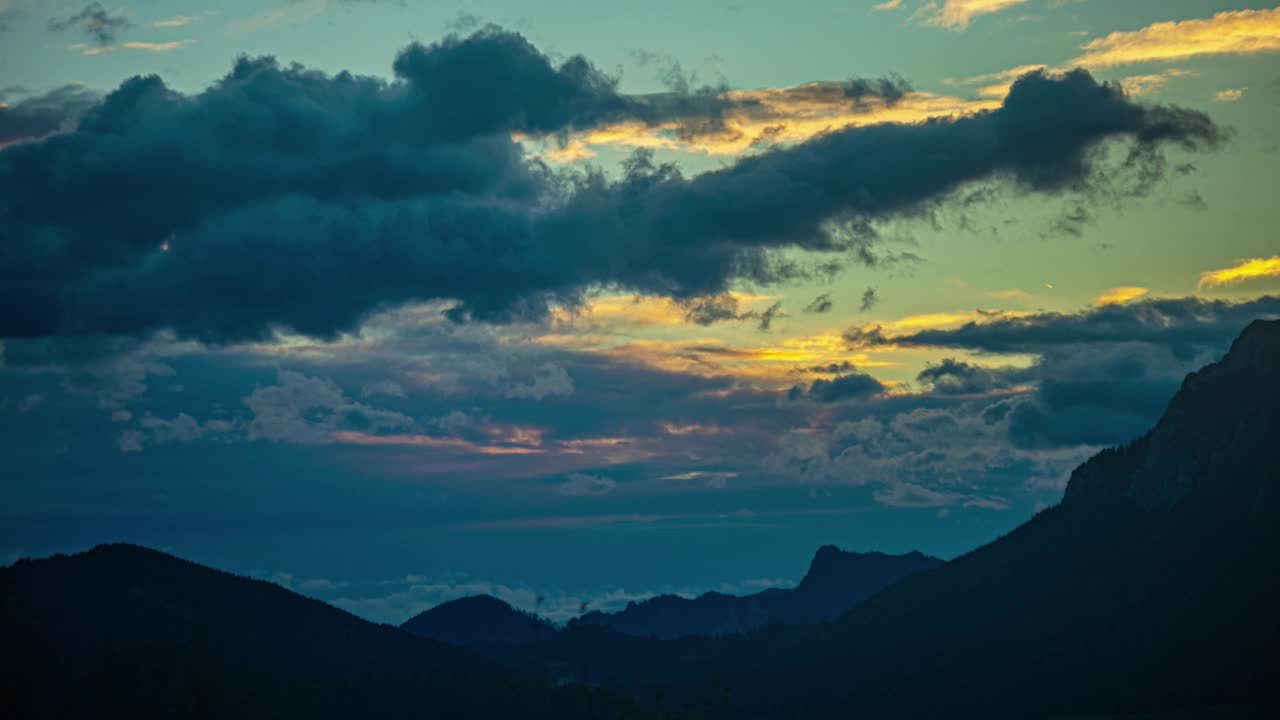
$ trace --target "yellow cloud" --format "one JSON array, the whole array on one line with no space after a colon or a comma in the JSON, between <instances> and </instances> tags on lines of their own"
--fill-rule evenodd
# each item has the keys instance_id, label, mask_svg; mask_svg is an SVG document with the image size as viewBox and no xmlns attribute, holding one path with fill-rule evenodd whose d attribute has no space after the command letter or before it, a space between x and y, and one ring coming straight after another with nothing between
<instances>
[{"instance_id":1,"label":"yellow cloud","mask_svg":"<svg viewBox=\"0 0 1280 720\"><path fill-rule=\"evenodd\" d=\"M1199 282L1199 288L1210 288L1239 283L1254 279L1273 277L1280 277L1280 255L1267 259L1251 259L1243 261L1232 267L1203 273Z\"/></svg>"},{"instance_id":2,"label":"yellow cloud","mask_svg":"<svg viewBox=\"0 0 1280 720\"><path fill-rule=\"evenodd\" d=\"M1091 68L1102 68L1149 61L1176 61L1202 55L1245 54L1280 52L1280 8L1253 10L1225 11L1208 18L1156 23L1135 31L1117 31L1081 46L1084 53L1072 61L1073 65Z\"/></svg>"},{"instance_id":3,"label":"yellow cloud","mask_svg":"<svg viewBox=\"0 0 1280 720\"><path fill-rule=\"evenodd\" d=\"M552 316L557 325L563 327L579 327L583 324L606 326L622 324L648 326L676 326L689 324L689 307L665 297L629 294L617 295L605 295L592 298L579 307L553 309ZM761 308L776 300L776 296L734 291L727 292L733 306L746 309Z\"/></svg>"},{"instance_id":4,"label":"yellow cloud","mask_svg":"<svg viewBox=\"0 0 1280 720\"><path fill-rule=\"evenodd\" d=\"M200 21L199 16L178 16L170 19L152 22L152 26L158 28L170 28L183 27Z\"/></svg>"},{"instance_id":5,"label":"yellow cloud","mask_svg":"<svg viewBox=\"0 0 1280 720\"><path fill-rule=\"evenodd\" d=\"M994 13L1023 4L1027 0L946 0L940 7L935 1L927 4L916 14L922 17L924 24L956 30L964 30L973 19L982 15Z\"/></svg>"},{"instance_id":6,"label":"yellow cloud","mask_svg":"<svg viewBox=\"0 0 1280 720\"><path fill-rule=\"evenodd\" d=\"M867 353L851 353L839 332L830 331L816 334L782 339L777 341L735 345L719 338L667 339L663 338L629 339L620 342L618 335L543 335L531 340L537 344L567 348L575 351L599 354L618 362L633 363L667 372L704 377L729 377L757 387L779 389L789 387L797 382L830 374L813 368L849 363L861 369L895 367L898 363L875 358Z\"/></svg>"},{"instance_id":7,"label":"yellow cloud","mask_svg":"<svg viewBox=\"0 0 1280 720\"><path fill-rule=\"evenodd\" d=\"M1031 293L1015 288L1012 289L987 292L986 296L994 299L1011 300L1023 302L1031 301L1033 297Z\"/></svg>"},{"instance_id":8,"label":"yellow cloud","mask_svg":"<svg viewBox=\"0 0 1280 720\"><path fill-rule=\"evenodd\" d=\"M1240 100L1248 89L1247 86L1238 88L1224 90L1219 92L1215 96L1215 100L1222 102L1234 102Z\"/></svg>"},{"instance_id":9,"label":"yellow cloud","mask_svg":"<svg viewBox=\"0 0 1280 720\"><path fill-rule=\"evenodd\" d=\"M833 82L816 82L793 87L727 91L720 96L731 106L717 124L695 125L675 120L654 125L632 120L574 133L566 139L536 141L518 134L515 139L530 142L534 153L552 162L570 162L595 156L597 147L641 148L693 152L716 156L738 155L766 145L798 143L823 134L847 128L887 123L918 123L933 118L966 115L998 107L1002 97L986 97L975 100L923 92L910 92L892 102L876 97L866 97L855 101L848 96L846 84Z\"/></svg>"},{"instance_id":10,"label":"yellow cloud","mask_svg":"<svg viewBox=\"0 0 1280 720\"><path fill-rule=\"evenodd\" d=\"M1142 95L1162 89L1170 79L1184 77L1193 77L1197 74L1191 71L1176 69L1171 69L1158 73L1126 77L1119 82L1127 94L1134 96Z\"/></svg>"},{"instance_id":11,"label":"yellow cloud","mask_svg":"<svg viewBox=\"0 0 1280 720\"><path fill-rule=\"evenodd\" d=\"M920 314L903 317L896 320L871 322L855 328L841 335L841 340L845 347L873 350L877 347L881 350L896 349L893 343L895 336L912 334L924 330L952 328L971 323L979 324L1000 320L1030 316L1033 313L1026 311L993 311L975 310L973 311ZM870 337L867 339L850 338L860 333Z\"/></svg>"},{"instance_id":12,"label":"yellow cloud","mask_svg":"<svg viewBox=\"0 0 1280 720\"><path fill-rule=\"evenodd\" d=\"M1095 305L1100 307L1125 303L1143 296L1149 294L1149 289L1141 287L1127 287L1118 287L1110 289L1098 296L1095 300Z\"/></svg>"},{"instance_id":13,"label":"yellow cloud","mask_svg":"<svg viewBox=\"0 0 1280 720\"><path fill-rule=\"evenodd\" d=\"M882 329L892 331L914 331L924 329L938 329L952 327L981 319L984 315L975 311L966 311L964 312L952 312L919 314L907 316L896 320L878 323Z\"/></svg>"}]
</instances>

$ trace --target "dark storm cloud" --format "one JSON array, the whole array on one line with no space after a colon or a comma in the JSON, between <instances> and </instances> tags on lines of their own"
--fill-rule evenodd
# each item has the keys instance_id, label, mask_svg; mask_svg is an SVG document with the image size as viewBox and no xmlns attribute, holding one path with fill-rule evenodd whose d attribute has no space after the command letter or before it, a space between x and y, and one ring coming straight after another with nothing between
<instances>
[{"instance_id":1,"label":"dark storm cloud","mask_svg":"<svg viewBox=\"0 0 1280 720\"><path fill-rule=\"evenodd\" d=\"M729 113L745 115L757 122L786 121L788 111L770 104L751 94L726 95L729 87L722 82L718 84L700 84L696 73L689 72L675 59L644 50L633 50L632 55L640 66L658 65L657 78L669 92L630 96L634 118L653 124L663 122L674 123L674 134L682 140L729 130L724 120ZM783 105L819 105L834 109L843 106L853 110L871 110L876 103L892 106L912 92L912 87L901 77L893 75L884 78L872 79L854 77L844 81L813 82L779 91L777 99ZM767 131L754 140L758 143L767 143L771 137Z\"/></svg>"},{"instance_id":2,"label":"dark storm cloud","mask_svg":"<svg viewBox=\"0 0 1280 720\"><path fill-rule=\"evenodd\" d=\"M758 328L762 331L767 331L771 329L772 324L776 319L789 317L786 313L782 311L782 301L777 301L764 311L759 314Z\"/></svg>"},{"instance_id":3,"label":"dark storm cloud","mask_svg":"<svg viewBox=\"0 0 1280 720\"><path fill-rule=\"evenodd\" d=\"M1036 382L1037 390L1027 401L1013 404L1008 415L1009 434L1013 442L1020 447L1044 447L1090 445L1110 445L1130 441L1144 433L1159 417L1187 373L1217 358L1218 352L1210 351L1191 357L1179 357L1170 347L1148 343L1127 342L1061 347L1048 352L1025 374Z\"/></svg>"},{"instance_id":4,"label":"dark storm cloud","mask_svg":"<svg viewBox=\"0 0 1280 720\"><path fill-rule=\"evenodd\" d=\"M804 309L804 312L811 314L821 314L829 312L833 309L833 302L829 293L825 293L814 298Z\"/></svg>"},{"instance_id":5,"label":"dark storm cloud","mask_svg":"<svg viewBox=\"0 0 1280 720\"><path fill-rule=\"evenodd\" d=\"M788 390L788 400L795 401L805 399L821 403L834 403L871 398L881 392L886 388L879 380L865 373L855 372L830 379L817 379L807 389L800 384Z\"/></svg>"},{"instance_id":6,"label":"dark storm cloud","mask_svg":"<svg viewBox=\"0 0 1280 720\"><path fill-rule=\"evenodd\" d=\"M685 300L723 293L736 279L769 283L814 271L775 254L786 248L843 253L866 239L840 229L923 211L968 182L1004 177L1023 190L1048 193L1079 191L1094 177L1097 144L1113 138L1129 140L1135 156L1153 157L1164 144L1195 148L1216 146L1223 135L1206 115L1184 109L1138 105L1080 70L1060 77L1032 74L1015 83L1002 109L962 118L844 129L801 144L744 158L729 167L689 178L640 154L616 181L597 173L566 177L528 159L510 133L553 134L620 119L651 119L652 102L618 94L615 83L578 55L556 66L520 36L489 28L469 37L409 47L395 60L395 82L343 74L330 76L264 58L239 60L230 74L197 96L173 92L157 77L133 77L84 114L76 130L0 151L0 303L21 310L0 316L0 338L85 334L143 335L167 327L186 337L217 341L262 337L278 324L317 336L355 327L371 311L408 301L441 298L460 301L454 317L499 320L542 314L549 302L575 302L590 288L605 286ZM908 160L930 157L920 168Z\"/></svg>"},{"instance_id":7,"label":"dark storm cloud","mask_svg":"<svg viewBox=\"0 0 1280 720\"><path fill-rule=\"evenodd\" d=\"M852 329L845 333L846 340L856 347L889 344L963 349L994 353L1045 353L1055 348L1082 344L1141 342L1166 346L1181 356L1193 355L1204 349L1222 350L1253 319L1280 315L1280 297L1266 296L1243 302L1189 297L1145 300L1094 308L1076 313L1041 313L1016 317L1001 317L945 330L928 330L888 338L879 327Z\"/></svg>"},{"instance_id":8,"label":"dark storm cloud","mask_svg":"<svg viewBox=\"0 0 1280 720\"><path fill-rule=\"evenodd\" d=\"M774 320L789 317L782 309L782 301L777 301L762 311L753 310L741 311L738 298L728 293L698 297L680 303L684 308L686 321L696 324L706 326L729 321L755 321L759 330L770 331Z\"/></svg>"},{"instance_id":9,"label":"dark storm cloud","mask_svg":"<svg viewBox=\"0 0 1280 720\"><path fill-rule=\"evenodd\" d=\"M868 312L874 308L879 303L879 299L876 288L872 287L867 287L862 296L859 307L859 311L863 313Z\"/></svg>"},{"instance_id":10,"label":"dark storm cloud","mask_svg":"<svg viewBox=\"0 0 1280 720\"><path fill-rule=\"evenodd\" d=\"M876 328L851 331L845 338L859 345L892 344L960 349L989 353L1021 353L1039 356L1030 368L984 368L950 359L926 368L917 378L935 394L974 394L1026 385L1035 389L1024 397L997 402L986 410L994 417L1007 421L1010 438L1018 447L1043 448L1115 444L1135 439L1155 422L1187 373L1217 358L1248 323L1260 317L1280 317L1280 298L1267 296L1243 302L1189 298L1157 299L1091 309L1077 313L1045 313L1013 318L998 318L949 330L930 330L888 339Z\"/></svg>"},{"instance_id":11,"label":"dark storm cloud","mask_svg":"<svg viewBox=\"0 0 1280 720\"><path fill-rule=\"evenodd\" d=\"M69 85L51 91L43 95L22 98L5 105L0 105L0 146L23 140L37 139L58 131L71 129L78 116L98 101L98 95L78 85ZM6 93L0 92L0 102L9 102Z\"/></svg>"},{"instance_id":12,"label":"dark storm cloud","mask_svg":"<svg viewBox=\"0 0 1280 720\"><path fill-rule=\"evenodd\" d=\"M857 366L847 360L845 361L805 367L796 368L792 371L797 374L825 374L836 375L857 371Z\"/></svg>"},{"instance_id":13,"label":"dark storm cloud","mask_svg":"<svg viewBox=\"0 0 1280 720\"><path fill-rule=\"evenodd\" d=\"M947 358L936 364L929 364L917 376L917 380L930 388L933 392L946 395L963 395L987 393L1000 389L1007 388L1026 379L1028 373L1008 368L987 368L956 360L952 358Z\"/></svg>"},{"instance_id":14,"label":"dark storm cloud","mask_svg":"<svg viewBox=\"0 0 1280 720\"><path fill-rule=\"evenodd\" d=\"M81 30L97 43L104 46L115 42L117 32L130 26L130 22L124 16L112 16L99 2L92 2L79 12L64 18L50 18L48 28L55 33L77 28Z\"/></svg>"}]
</instances>

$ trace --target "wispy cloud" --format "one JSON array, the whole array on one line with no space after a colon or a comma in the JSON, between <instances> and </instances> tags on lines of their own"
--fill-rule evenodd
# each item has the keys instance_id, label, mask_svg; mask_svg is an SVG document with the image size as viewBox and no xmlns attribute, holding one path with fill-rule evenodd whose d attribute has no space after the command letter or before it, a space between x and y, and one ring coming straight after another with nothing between
<instances>
[{"instance_id":1,"label":"wispy cloud","mask_svg":"<svg viewBox=\"0 0 1280 720\"><path fill-rule=\"evenodd\" d=\"M182 27L199 22L201 18L198 16L178 16L172 18L153 22L151 27L160 28L171 28Z\"/></svg>"},{"instance_id":2,"label":"wispy cloud","mask_svg":"<svg viewBox=\"0 0 1280 720\"><path fill-rule=\"evenodd\" d=\"M85 55L93 56L106 54L122 50L140 50L155 53L162 53L180 49L195 43L195 41L190 39L158 43L136 41L131 41L109 46L93 46L81 43L73 45L72 49L79 50Z\"/></svg>"},{"instance_id":3,"label":"wispy cloud","mask_svg":"<svg viewBox=\"0 0 1280 720\"><path fill-rule=\"evenodd\" d=\"M1248 86L1243 87L1223 90L1215 94L1215 100L1219 102L1235 102L1241 99L1248 89Z\"/></svg>"},{"instance_id":4,"label":"wispy cloud","mask_svg":"<svg viewBox=\"0 0 1280 720\"><path fill-rule=\"evenodd\" d=\"M323 12L326 8L327 0L302 0L297 2L291 2L239 21L233 24L237 29L247 32L251 32L267 27L283 24L294 24L303 22Z\"/></svg>"},{"instance_id":5,"label":"wispy cloud","mask_svg":"<svg viewBox=\"0 0 1280 720\"><path fill-rule=\"evenodd\" d=\"M331 435L333 442L342 444L378 446L414 447L462 451L461 452L480 455L522 455L539 454L543 452L541 448L513 445L487 445L473 442L457 437L400 434L392 435L375 435L354 431L338 431Z\"/></svg>"},{"instance_id":6,"label":"wispy cloud","mask_svg":"<svg viewBox=\"0 0 1280 720\"><path fill-rule=\"evenodd\" d=\"M1250 280L1275 277L1280 277L1280 255L1267 259L1250 259L1242 261L1236 265L1228 268L1210 271L1203 273L1199 282L1199 288L1210 288L1236 284Z\"/></svg>"},{"instance_id":7,"label":"wispy cloud","mask_svg":"<svg viewBox=\"0 0 1280 720\"><path fill-rule=\"evenodd\" d=\"M1149 288L1128 286L1112 288L1101 294L1095 300L1095 305L1099 307L1111 305L1122 304L1146 295L1150 292Z\"/></svg>"},{"instance_id":8,"label":"wispy cloud","mask_svg":"<svg viewBox=\"0 0 1280 720\"><path fill-rule=\"evenodd\" d=\"M1014 81L1023 75L1033 72L1047 70L1048 66L1041 64L1028 64L1004 70L975 76L958 81L959 84L970 85L980 85L978 92L983 98L1000 99L1008 95ZM957 81L948 81L953 83Z\"/></svg>"},{"instance_id":9,"label":"wispy cloud","mask_svg":"<svg viewBox=\"0 0 1280 720\"><path fill-rule=\"evenodd\" d=\"M1156 23L1135 31L1117 31L1081 46L1084 52L1070 64L1091 68L1103 68L1142 62L1157 61L1171 62L1204 55L1280 53L1280 8L1269 9L1229 11L1219 13L1209 18Z\"/></svg>"},{"instance_id":10,"label":"wispy cloud","mask_svg":"<svg viewBox=\"0 0 1280 720\"><path fill-rule=\"evenodd\" d=\"M1196 76L1195 72L1178 69L1170 69L1162 72L1151 74L1131 76L1121 80L1121 84L1127 94L1134 96L1148 94L1162 89L1171 79Z\"/></svg>"},{"instance_id":11,"label":"wispy cloud","mask_svg":"<svg viewBox=\"0 0 1280 720\"><path fill-rule=\"evenodd\" d=\"M579 473L575 473L569 476L559 487L559 494L576 497L590 497L599 496L611 493L617 486L617 482L609 478Z\"/></svg>"},{"instance_id":12,"label":"wispy cloud","mask_svg":"<svg viewBox=\"0 0 1280 720\"><path fill-rule=\"evenodd\" d=\"M716 96L727 108L717 122L689 124L676 120L660 123L629 121L610 124L568 135L568 140L543 141L542 147L535 148L541 156L554 162L571 162L596 156L597 147L616 147L672 150L730 157L773 145L794 144L842 129L889 123L916 123L937 117L958 117L996 108L1005 93L976 100L910 90L899 97L886 98L870 96L854 100L850 98L845 83L817 82L791 87L725 91Z\"/></svg>"},{"instance_id":13,"label":"wispy cloud","mask_svg":"<svg viewBox=\"0 0 1280 720\"><path fill-rule=\"evenodd\" d=\"M902 4L902 0L886 0L886 1L873 6L872 10L880 12L893 10L901 8Z\"/></svg>"},{"instance_id":14,"label":"wispy cloud","mask_svg":"<svg viewBox=\"0 0 1280 720\"><path fill-rule=\"evenodd\" d=\"M1028 0L946 0L940 4L936 2L929 2L915 14L923 24L957 30L963 30L977 17L998 12L1023 4Z\"/></svg>"},{"instance_id":15,"label":"wispy cloud","mask_svg":"<svg viewBox=\"0 0 1280 720\"><path fill-rule=\"evenodd\" d=\"M53 18L49 20L48 27L50 31L61 32L78 28L98 44L104 46L115 42L117 32L132 25L127 18L119 15L111 15L99 2L92 2L79 12L64 18Z\"/></svg>"}]
</instances>

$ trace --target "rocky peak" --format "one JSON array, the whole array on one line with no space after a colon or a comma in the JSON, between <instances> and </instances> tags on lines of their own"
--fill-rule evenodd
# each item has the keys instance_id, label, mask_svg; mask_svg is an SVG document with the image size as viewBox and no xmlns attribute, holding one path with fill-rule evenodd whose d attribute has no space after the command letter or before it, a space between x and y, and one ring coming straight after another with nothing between
<instances>
[{"instance_id":1,"label":"rocky peak","mask_svg":"<svg viewBox=\"0 0 1280 720\"><path fill-rule=\"evenodd\" d=\"M1065 493L1065 502L1126 500L1148 510L1169 509L1188 495L1199 490L1210 492L1245 483L1271 483L1274 474L1263 471L1274 448L1280 445L1280 320L1258 320L1247 326L1222 360L1189 375L1154 428L1145 436L1131 444L1099 453L1074 472ZM1267 492L1261 484L1255 491Z\"/></svg>"}]
</instances>

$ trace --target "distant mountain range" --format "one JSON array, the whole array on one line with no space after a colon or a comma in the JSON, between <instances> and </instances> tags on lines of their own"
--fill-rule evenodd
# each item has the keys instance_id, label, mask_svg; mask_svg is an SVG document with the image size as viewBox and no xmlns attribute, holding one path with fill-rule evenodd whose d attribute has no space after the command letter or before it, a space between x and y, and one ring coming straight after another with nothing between
<instances>
[{"instance_id":1,"label":"distant mountain range","mask_svg":"<svg viewBox=\"0 0 1280 720\"><path fill-rule=\"evenodd\" d=\"M794 589L776 588L745 596L735 596L712 592L693 598L663 595L638 603L629 603L625 609L614 613L590 612L578 619L576 623L606 626L628 635L666 639L694 636L721 636L739 634L775 624L803 625L830 621L871 595L913 573L940 565L944 561L915 552L901 555L847 552L829 544L817 551L804 578Z\"/></svg>"},{"instance_id":2,"label":"distant mountain range","mask_svg":"<svg viewBox=\"0 0 1280 720\"><path fill-rule=\"evenodd\" d=\"M432 716L444 717L986 718L1280 718L1280 508L1280 321L1256 321L1245 330L1222 361L1189 375L1152 431L1132 443L1100 453L1073 472L1063 500L1002 538L957 559L891 581L834 620L814 625L768 624L751 633L663 640L626 634L585 620L557 633L485 600L468 600L413 623L436 637L486 617L495 624L485 655L508 669L448 645L361 619L267 583L236 577L134 546L104 546L80 555L22 562L0 570L0 687L6 716L21 718L315 717ZM699 625L691 612L667 616L641 604L605 618L659 637L696 626L711 635L732 626L712 609L748 598L685 601L722 624ZM827 578L824 548L790 602L816 614L832 611L799 601L810 577Z\"/></svg>"},{"instance_id":3,"label":"distant mountain range","mask_svg":"<svg viewBox=\"0 0 1280 720\"><path fill-rule=\"evenodd\" d=\"M829 545L818 549L803 580L793 589L774 588L741 597L711 591L693 599L666 594L640 602L629 603L624 610L612 613L592 611L570 622L574 626L601 626L628 636L662 639L702 636L711 637L739 634L776 624L805 625L832 620L865 598L912 573L941 565L943 561L917 552L900 555L846 552ZM420 613L401 625L408 633L503 657L505 648L549 641L557 634L555 626L536 616L516 609L495 597L480 595L450 601Z\"/></svg>"}]
</instances>

